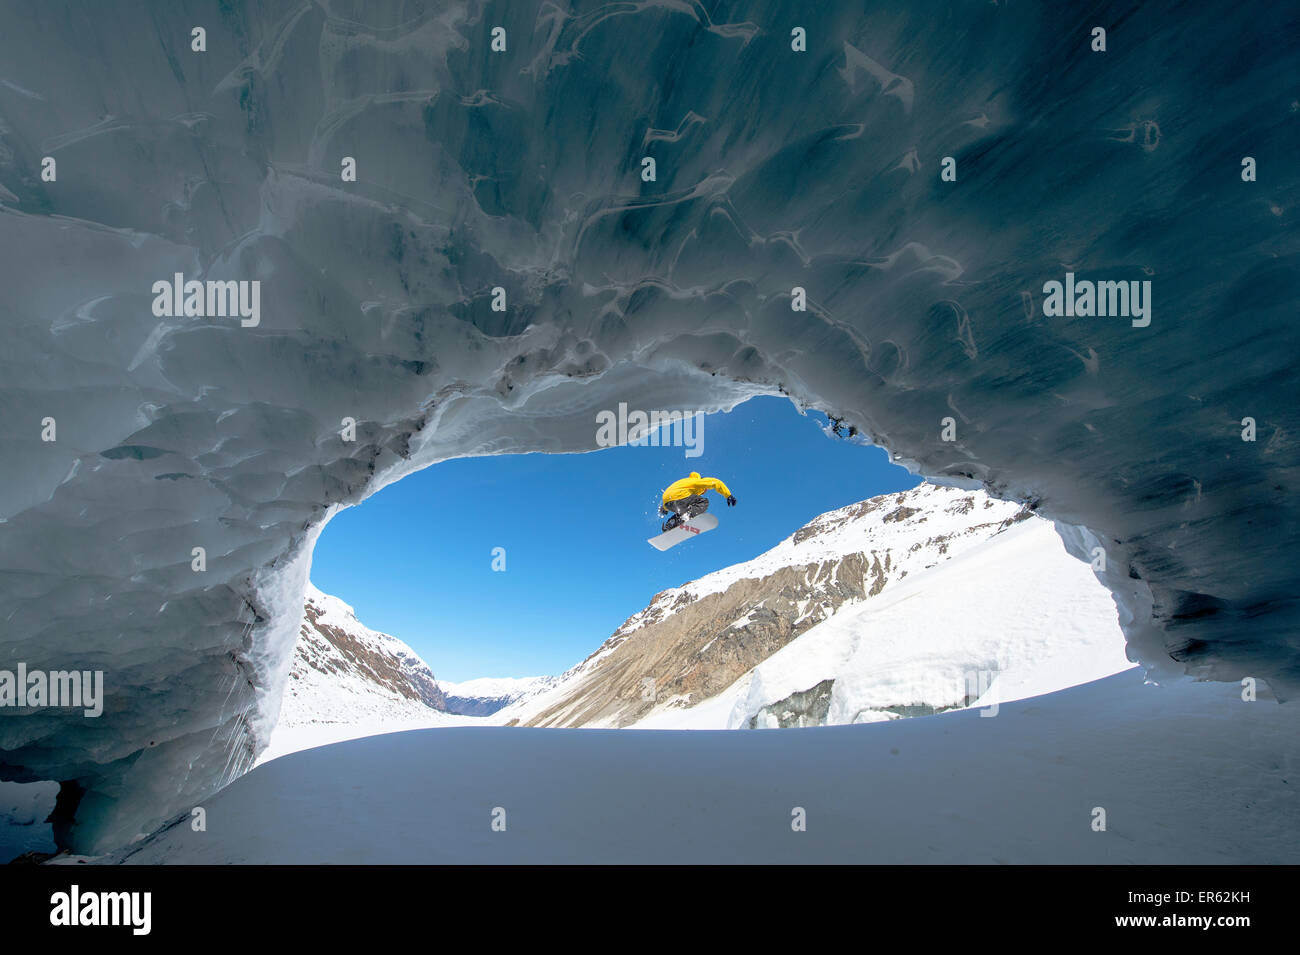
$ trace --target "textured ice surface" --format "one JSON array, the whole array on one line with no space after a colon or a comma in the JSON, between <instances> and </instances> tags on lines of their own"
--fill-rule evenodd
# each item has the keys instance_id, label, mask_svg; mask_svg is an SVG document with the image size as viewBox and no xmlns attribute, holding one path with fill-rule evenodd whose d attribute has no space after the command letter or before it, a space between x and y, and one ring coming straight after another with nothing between
<instances>
[{"instance_id":1,"label":"textured ice surface","mask_svg":"<svg viewBox=\"0 0 1300 955\"><path fill-rule=\"evenodd\" d=\"M312 545L328 515L418 468L457 455L593 449L595 412L612 407L720 409L757 393L781 393L845 417L921 473L1036 502L1079 554L1103 545L1133 657L1157 672L1268 679L1281 694L1300 684L1294 566L1297 520L1298 121L1294 4L1004 4L450 3L269 0L265 3L3 4L0 56L0 432L4 450L0 505L0 666L105 669L107 705L99 720L48 710L0 716L0 779L75 781L87 790L67 839L81 849L120 842L169 818L250 765L272 729L292 654ZM1152 280L1153 321L1143 330L1122 319L1043 318L1041 286L1070 270L1085 278ZM151 285L180 271L186 278L260 280L262 322L153 316ZM1088 49L1094 25L1110 29L1105 54ZM940 157L957 159L958 182L939 180ZM507 52L489 51L491 27L507 28ZM358 182L340 181L341 157L356 157ZM1259 182L1240 180L1245 155L1259 161ZM807 29L808 52L790 51L792 27ZM1244 416L1258 420L1258 442L1239 440ZM791 312L792 287L807 289L809 310ZM358 421L358 441L339 440L344 416ZM192 27L206 28L207 52L190 50ZM194 546L207 548L207 572L190 570ZM40 179L42 157L57 159L57 182ZM640 180L643 156L657 160L656 182ZM508 311L490 310L495 286L507 290ZM42 419L57 420L57 441L41 442ZM958 440L940 441L941 419L952 416Z\"/></svg>"},{"instance_id":2,"label":"textured ice surface","mask_svg":"<svg viewBox=\"0 0 1300 955\"><path fill-rule=\"evenodd\" d=\"M48 854L56 851L52 828L46 821L54 807L59 788L56 783L47 781L31 783L0 782L0 865L25 853L32 852Z\"/></svg>"}]
</instances>

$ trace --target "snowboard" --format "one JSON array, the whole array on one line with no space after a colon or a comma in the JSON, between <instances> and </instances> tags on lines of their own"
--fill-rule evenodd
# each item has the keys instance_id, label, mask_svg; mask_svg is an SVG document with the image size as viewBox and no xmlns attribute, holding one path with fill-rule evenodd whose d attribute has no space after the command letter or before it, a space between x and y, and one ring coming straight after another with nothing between
<instances>
[{"instance_id":1,"label":"snowboard","mask_svg":"<svg viewBox=\"0 0 1300 955\"><path fill-rule=\"evenodd\" d=\"M660 551L664 551L697 535L711 530L717 527L718 523L717 517L711 514L705 513L689 520L670 530L648 540L651 545Z\"/></svg>"}]
</instances>

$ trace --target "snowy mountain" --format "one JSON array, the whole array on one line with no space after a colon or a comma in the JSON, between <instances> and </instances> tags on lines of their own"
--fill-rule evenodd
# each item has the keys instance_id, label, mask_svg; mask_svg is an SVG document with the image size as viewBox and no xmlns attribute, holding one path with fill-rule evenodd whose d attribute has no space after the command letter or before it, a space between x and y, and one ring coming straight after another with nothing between
<instances>
[{"instance_id":1,"label":"snowy mountain","mask_svg":"<svg viewBox=\"0 0 1300 955\"><path fill-rule=\"evenodd\" d=\"M527 677L523 678L480 678L457 683L443 681L438 684L445 697L445 709L448 713L469 716L488 716L524 698L529 697L554 684L555 677Z\"/></svg>"},{"instance_id":2,"label":"snowy mountain","mask_svg":"<svg viewBox=\"0 0 1300 955\"><path fill-rule=\"evenodd\" d=\"M452 712L442 689L428 664L409 646L394 636L370 629L358 620L352 607L336 597L324 593L309 583L291 670L278 721L268 745L256 761L260 764L300 750L391 731L457 725L473 722Z\"/></svg>"},{"instance_id":3,"label":"snowy mountain","mask_svg":"<svg viewBox=\"0 0 1300 955\"><path fill-rule=\"evenodd\" d=\"M1034 695L1109 675L1129 667L1113 599L1085 564L1068 555L1053 526L1027 508L976 492L924 484L906 492L885 495L822 514L761 556L658 594L645 609L632 616L591 656L544 689L496 714L506 725L747 728L879 721Z\"/></svg>"},{"instance_id":4,"label":"snowy mountain","mask_svg":"<svg viewBox=\"0 0 1300 955\"><path fill-rule=\"evenodd\" d=\"M291 670L278 721L266 749L257 758L258 765L301 750L392 731L471 724L480 720L453 710L428 664L409 646L394 636L370 629L358 620L352 607L309 583ZM512 681L490 681L503 685Z\"/></svg>"},{"instance_id":5,"label":"snowy mountain","mask_svg":"<svg viewBox=\"0 0 1300 955\"><path fill-rule=\"evenodd\" d=\"M427 723L432 713L446 711L446 701L431 669L407 644L390 635L365 627L349 605L308 583L299 635L275 733L263 760L286 751L285 734L297 737L308 727L380 727L394 724Z\"/></svg>"}]
</instances>

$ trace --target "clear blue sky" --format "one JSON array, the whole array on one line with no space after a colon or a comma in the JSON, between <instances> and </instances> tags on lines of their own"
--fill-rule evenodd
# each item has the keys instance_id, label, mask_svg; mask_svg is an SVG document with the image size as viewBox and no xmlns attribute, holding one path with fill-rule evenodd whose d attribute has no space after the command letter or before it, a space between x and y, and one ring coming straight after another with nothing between
<instances>
[{"instance_id":1,"label":"clear blue sky","mask_svg":"<svg viewBox=\"0 0 1300 955\"><path fill-rule=\"evenodd\" d=\"M334 517L317 541L311 577L316 586L352 605L362 623L405 640L446 680L559 673L583 659L657 592L763 553L819 513L879 494L916 486L918 479L890 462L882 449L828 436L824 415L801 416L785 398L755 398L728 413L704 418L703 455L686 459L683 449L627 446L580 454L532 454L456 459L409 476ZM692 471L721 478L739 499L734 509L710 491L710 511L721 519L719 528L661 554L645 541L659 531L658 505L663 487ZM505 547L505 571L492 570L492 550Z\"/></svg>"}]
</instances>

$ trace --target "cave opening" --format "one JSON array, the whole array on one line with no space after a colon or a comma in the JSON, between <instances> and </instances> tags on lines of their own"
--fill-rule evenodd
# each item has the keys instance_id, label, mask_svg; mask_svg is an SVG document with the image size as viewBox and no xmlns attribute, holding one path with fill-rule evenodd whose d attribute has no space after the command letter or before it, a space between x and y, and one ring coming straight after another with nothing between
<instances>
[{"instance_id":1,"label":"cave opening","mask_svg":"<svg viewBox=\"0 0 1300 955\"><path fill-rule=\"evenodd\" d=\"M303 627L275 733L262 762L306 746L416 725L498 725L753 728L875 721L933 714L987 700L996 680L1005 699L1058 689L1128 667L1111 596L1064 548L1051 525L1018 503L996 501L977 491L925 484L833 414L801 410L785 397L758 395L726 411L699 415L695 429L671 427L583 454L488 454L450 460L412 474L333 517L315 544ZM662 553L647 544L661 530L660 491L690 472L720 479L738 502L732 510L722 493L706 495L721 526ZM1047 592L1029 609L1008 603L1023 581L1009 579L1034 562L1049 565ZM1080 617L1066 634L1030 635L1032 615L1054 598ZM958 605L969 598L1000 612L1008 639L964 626ZM331 699L322 686L341 674L356 684L351 705L367 715L350 723L341 714L349 698ZM407 698L387 707L355 703L367 680ZM1007 544L1001 534L1030 518L1039 525L1032 540ZM855 631L887 630L876 662ZM855 606L872 602L888 607L846 622ZM415 679L401 662L413 655L428 666ZM926 628L933 632L911 648L900 634ZM400 662L376 666L376 643ZM618 403L619 427L637 413ZM837 669L828 659L847 655L856 663ZM968 592L997 589L989 600Z\"/></svg>"}]
</instances>

